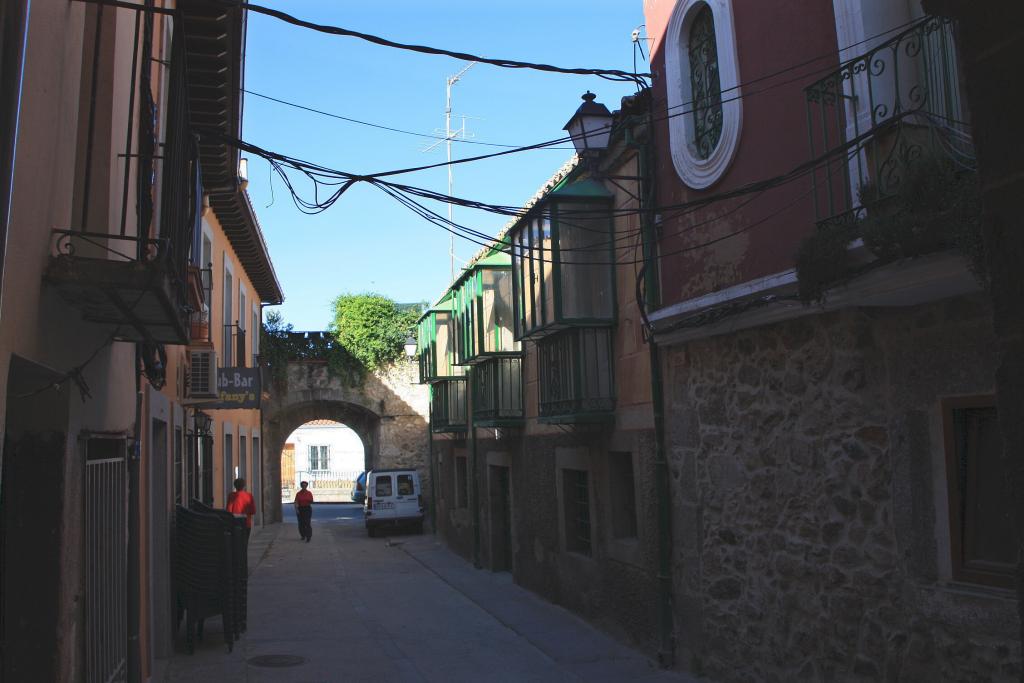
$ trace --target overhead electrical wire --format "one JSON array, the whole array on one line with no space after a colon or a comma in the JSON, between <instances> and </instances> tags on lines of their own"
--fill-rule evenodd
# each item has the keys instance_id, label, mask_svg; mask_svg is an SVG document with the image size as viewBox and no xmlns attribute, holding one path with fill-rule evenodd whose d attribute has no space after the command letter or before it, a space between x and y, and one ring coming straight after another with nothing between
<instances>
[{"instance_id":1,"label":"overhead electrical wire","mask_svg":"<svg viewBox=\"0 0 1024 683\"><path fill-rule=\"evenodd\" d=\"M748 87L754 84L788 73L877 39L922 21L921 19L914 19L882 31L858 41L767 74L752 78L739 84L721 90L722 94ZM439 135L407 130L362 120L331 112L243 88L243 92L270 101L312 113L356 124L402 134L436 140L445 138ZM732 102L765 92L818 74L836 70L834 65L830 65L800 74L794 78L767 86L751 92L741 92L736 96L724 99L722 103ZM570 147L559 147L542 142L543 148L532 145L519 146L458 138L456 142L526 151L537 149L574 149ZM678 108L696 105L695 99L673 105L664 109L666 113ZM687 111L656 118L655 122L677 115L690 113L694 110ZM640 54L646 58L639 42L634 42L634 70L636 48L640 49ZM562 142L572 138L560 138Z\"/></svg>"},{"instance_id":2,"label":"overhead electrical wire","mask_svg":"<svg viewBox=\"0 0 1024 683\"><path fill-rule=\"evenodd\" d=\"M749 231L788 210L807 197L814 191L812 187L796 197L780 208L751 223L746 224L731 232L694 244L688 245L679 249L655 255L653 260L659 260L705 248ZM468 236L452 227L443 216L404 197L395 197L393 186L373 184L398 200L403 204L432 223L469 241L484 247L492 247L496 242L491 236L484 240ZM646 260L634 258L630 260L616 259L610 261L601 261L590 259L583 261L569 261L565 259L553 259L531 255L523 257L537 262L556 263L563 265L642 265ZM772 188L757 189L754 197L732 210L685 227L679 231L678 235L718 221L749 203L766 191L803 177L812 172L818 171L820 167L815 167L776 185ZM852 159L860 150L855 148L852 153L837 159L845 163ZM609 249L607 243L600 251L607 253ZM589 251L585 249L566 250L559 251ZM837 160L833 159L828 162L829 166ZM526 247L535 251L538 247ZM522 250L522 246L511 247Z\"/></svg>"},{"instance_id":3,"label":"overhead electrical wire","mask_svg":"<svg viewBox=\"0 0 1024 683\"><path fill-rule=\"evenodd\" d=\"M427 221L482 247L492 247L495 243L494 238L454 222L449 221L442 215L405 196L390 183L371 183ZM687 246L678 250L658 255L654 258L660 259L699 249L735 236L751 229L769 220L783 211L787 210L810 194L809 190L779 209L756 221L726 235L717 237L709 241ZM724 213L685 227L678 234L696 229L701 226L716 222L745 206L762 194L766 188L756 190L757 194L746 202ZM578 264L595 265L640 265L644 260L635 258L631 260L616 259L610 262L589 259L581 262L574 262L559 258L558 263L568 265ZM860 151L855 147L850 153L838 159L829 159L829 165L838 161L846 163ZM814 167L784 181L791 182L821 168ZM531 255L527 257L534 261L553 263L555 259L549 259L542 256ZM606 244L599 251L606 253L611 250ZM562 251L588 251L576 249Z\"/></svg>"},{"instance_id":4,"label":"overhead electrical wire","mask_svg":"<svg viewBox=\"0 0 1024 683\"><path fill-rule=\"evenodd\" d=\"M282 167L287 166L304 174L317 185L321 184L340 188L332 192L326 200L320 201L318 191L313 201L303 200L303 206L315 212L324 210L334 203L341 194L356 182L368 182L381 183L383 178L402 173L405 169L377 174L355 174L304 161L266 150L250 143L220 135L227 142L245 151L275 162L279 174L286 175ZM804 162L788 172L761 181L757 181L729 191L707 195L680 205L659 206L657 210L665 210L682 206L703 205L749 192L751 187L756 188L765 183L776 182L804 170L813 168L837 153L858 145L885 128L893 125L915 111L907 111L892 117L885 122L837 147L833 147L822 155ZM423 198L470 208L476 208L506 215L523 215L522 208L503 205L495 205L453 196L440 192L397 183L388 183L400 190L411 192ZM614 216L628 215L637 211L613 211Z\"/></svg>"},{"instance_id":5,"label":"overhead electrical wire","mask_svg":"<svg viewBox=\"0 0 1024 683\"><path fill-rule=\"evenodd\" d=\"M798 63L789 65L774 72L755 77L731 87L723 88L720 92L725 93L740 89L787 73L822 60L831 58L846 51L926 20L918 19L912 19L863 39ZM836 70L836 65L832 64L801 74L797 80L811 76ZM785 81L756 91L751 94L757 94L779 86L788 84L794 81ZM666 107L666 111L695 104L694 100ZM845 63L841 61L840 66Z\"/></svg>"},{"instance_id":6,"label":"overhead electrical wire","mask_svg":"<svg viewBox=\"0 0 1024 683\"><path fill-rule=\"evenodd\" d=\"M571 135L520 147L507 149L497 152L423 165L367 174L347 174L355 181L361 181L373 178L380 178L411 173L454 165L474 162L547 147L564 143L572 140ZM723 104L759 94L776 87L804 79L806 75L800 75L795 78L754 91L722 99L719 104ZM701 108L696 108L676 112L652 118L650 122L654 123L689 114ZM208 135L221 138L225 141L234 144L241 141L223 135L218 131L207 131Z\"/></svg>"},{"instance_id":7,"label":"overhead electrical wire","mask_svg":"<svg viewBox=\"0 0 1024 683\"><path fill-rule=\"evenodd\" d=\"M355 176L321 166L295 160L239 141L238 145L250 152L266 156L284 182L297 206L306 213L318 213L327 209L358 179L379 188L432 223L483 247L494 244L494 237L452 222L409 198L404 192L416 191L420 197L440 201L445 200L479 209L507 213L511 207L492 206L479 202L470 202L438 193L393 183L372 177ZM873 130L864 133L814 159L799 165L786 173L739 187L729 191L707 195L679 204L654 207L648 210L660 212L675 209L690 211L715 203L753 193L759 193L792 181L819 169L823 163L831 165L840 152L847 152L840 159L848 160L858 153L863 142L915 112L909 111L895 117ZM314 201L304 200L296 191L285 170L285 166L298 170L314 183ZM325 199L320 199L319 185L341 188L332 191ZM640 208L626 211L617 211L617 216L640 213ZM525 212L520 208L515 210L520 216ZM677 253L659 255L659 259ZM591 260L585 263L597 264Z\"/></svg>"},{"instance_id":8,"label":"overhead electrical wire","mask_svg":"<svg viewBox=\"0 0 1024 683\"><path fill-rule=\"evenodd\" d=\"M380 179L385 177L491 158L517 152L544 148L567 141L572 138L565 138L519 147L512 147L497 153L465 158L457 160L371 174L354 174L342 172L279 155L237 141L240 148L268 159L287 186L297 206L308 213L316 213L327 209L350 187L356 182L367 182L374 185L419 214L426 219L473 242L484 245L493 244L493 237L462 226L445 225L446 219L410 198L409 194L425 199L454 204L507 215L522 215L522 208L495 205L454 197L416 187L391 183ZM753 191L760 193L767 187L776 186L770 184L758 189L756 182L753 187L739 188L729 193L700 198L679 207L684 210L692 210L716 201L722 201ZM302 199L295 190L285 171L286 166L302 172L314 183L314 197L312 201ZM464 59L476 59L476 56L417 46L407 46L380 39L370 42L437 54L445 54ZM795 176L793 172L768 180L780 184L810 172L821 163L822 157L797 168ZM723 98L723 103L751 96L794 81L805 79L812 74L804 73L792 79L750 92L741 93L731 98ZM776 72L753 79L746 84L763 81L812 63L832 54L823 55ZM355 33L336 27L323 27L298 20L294 20L300 25L342 35L351 35ZM899 29L901 25L843 48L844 50ZM267 97L271 99L329 116L349 120L343 117ZM694 110L670 113L653 121L658 121L690 113ZM325 199L320 199L320 185L334 188ZM265 12L286 20L295 18L273 10ZM503 67L509 65L502 60L477 59ZM530 68L550 65L538 65L520 62L515 68ZM580 70L554 68L553 70L569 73L580 73ZM254 10L267 9L234 2ZM839 149L848 149L852 143L859 144L859 138ZM823 159L829 164L833 148ZM614 215L626 215L630 212L616 211ZM878 130L873 130L861 137L874 135ZM898 119L894 118L881 125L892 123ZM366 38L364 33L354 36ZM390 129L405 133L409 132L396 129ZM673 207L657 207L663 210ZM676 104L670 110L681 106ZM367 124L389 129L388 127ZM830 65L828 71L835 68ZM625 238L633 236L635 231ZM608 247L606 242L602 247Z\"/></svg>"},{"instance_id":9,"label":"overhead electrical wire","mask_svg":"<svg viewBox=\"0 0 1024 683\"><path fill-rule=\"evenodd\" d=\"M355 38L381 46L430 55L446 56L465 61L473 61L503 68L516 69L525 69L564 74L597 76L611 81L641 83L646 86L646 80L651 74L636 74L620 70L572 67L568 68L547 64L506 59L490 58L454 50L398 42L378 36L336 26L317 23L301 19L282 11L238 0L211 0L222 5L241 8L256 13L272 17L296 26L327 34Z\"/></svg>"},{"instance_id":10,"label":"overhead electrical wire","mask_svg":"<svg viewBox=\"0 0 1024 683\"><path fill-rule=\"evenodd\" d=\"M444 135L425 133L397 128L341 115L300 104L243 88L242 92L270 101L327 117L341 120L351 123L388 131L407 135L435 140L447 140ZM519 148L519 145L504 144L461 138L451 138L455 142L503 148ZM545 149L564 150L573 150L573 147L549 147Z\"/></svg>"}]
</instances>

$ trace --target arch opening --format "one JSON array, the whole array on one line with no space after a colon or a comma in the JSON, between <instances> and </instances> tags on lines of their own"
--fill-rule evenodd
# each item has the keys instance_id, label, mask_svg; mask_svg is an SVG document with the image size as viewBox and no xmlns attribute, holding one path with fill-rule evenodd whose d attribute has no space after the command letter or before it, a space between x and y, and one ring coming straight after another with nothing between
<instances>
[{"instance_id":1,"label":"arch opening","mask_svg":"<svg viewBox=\"0 0 1024 683\"><path fill-rule=\"evenodd\" d=\"M296 429L288 436L280 453L281 489L281 503L286 504L293 500L301 482L306 481L317 502L344 503L352 502L352 492L359 475L368 468L367 453L362 440L356 431L342 422L328 419L316 419L305 423Z\"/></svg>"},{"instance_id":2,"label":"arch opening","mask_svg":"<svg viewBox=\"0 0 1024 683\"><path fill-rule=\"evenodd\" d=\"M362 469L370 469L375 460L379 442L381 418L378 414L360 405L343 401L325 400L314 400L290 404L284 408L264 410L264 448L262 497L266 508L266 522L282 522L282 502L287 473L282 471L282 454L290 436L304 425L316 421L328 421L342 424L354 433L362 447ZM297 475L291 472L292 486L297 486L299 481L293 478ZM288 500L294 497L293 488Z\"/></svg>"}]
</instances>

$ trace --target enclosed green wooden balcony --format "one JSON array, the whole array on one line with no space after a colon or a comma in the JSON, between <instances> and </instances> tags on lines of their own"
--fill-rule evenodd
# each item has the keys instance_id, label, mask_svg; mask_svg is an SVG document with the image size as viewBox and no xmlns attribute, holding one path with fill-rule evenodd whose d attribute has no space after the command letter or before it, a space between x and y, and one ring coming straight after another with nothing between
<instances>
[{"instance_id":1,"label":"enclosed green wooden balcony","mask_svg":"<svg viewBox=\"0 0 1024 683\"><path fill-rule=\"evenodd\" d=\"M498 243L493 251L471 265L462 275L454 286L456 325L456 362L462 365L470 365L497 358L518 356L521 352L521 344L515 339L513 316L513 294L511 256L502 250L506 245Z\"/></svg>"},{"instance_id":2,"label":"enclosed green wooden balcony","mask_svg":"<svg viewBox=\"0 0 1024 683\"><path fill-rule=\"evenodd\" d=\"M450 291L421 317L418 323L418 348L421 383L431 383L448 379L461 378L465 376L465 369L456 364L455 349L456 329L454 307L454 294Z\"/></svg>"},{"instance_id":3,"label":"enclosed green wooden balcony","mask_svg":"<svg viewBox=\"0 0 1024 683\"><path fill-rule=\"evenodd\" d=\"M472 372L472 411L474 425L482 427L515 426L521 425L524 417L521 357L507 357L490 359L474 366Z\"/></svg>"},{"instance_id":4,"label":"enclosed green wooden balcony","mask_svg":"<svg viewBox=\"0 0 1024 683\"><path fill-rule=\"evenodd\" d=\"M517 340L541 337L571 327L592 327L613 324L616 313L615 301L612 196L599 182L589 179L570 183L564 181L536 205L509 233L512 249L514 336Z\"/></svg>"},{"instance_id":5,"label":"enclosed green wooden balcony","mask_svg":"<svg viewBox=\"0 0 1024 683\"><path fill-rule=\"evenodd\" d=\"M467 383L465 379L450 379L433 383L430 388L431 394L431 418L432 432L457 432L464 431L468 428Z\"/></svg>"},{"instance_id":6,"label":"enclosed green wooden balcony","mask_svg":"<svg viewBox=\"0 0 1024 683\"><path fill-rule=\"evenodd\" d=\"M615 404L615 390L611 328L573 328L544 338L537 343L537 359L539 371L539 416L542 421L555 423L598 422L613 419Z\"/></svg>"}]
</instances>

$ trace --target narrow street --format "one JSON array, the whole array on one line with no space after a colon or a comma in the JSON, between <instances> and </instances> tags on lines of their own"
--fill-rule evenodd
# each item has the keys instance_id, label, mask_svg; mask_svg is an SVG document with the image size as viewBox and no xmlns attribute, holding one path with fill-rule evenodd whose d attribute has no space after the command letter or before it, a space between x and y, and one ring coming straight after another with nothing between
<instances>
[{"instance_id":1,"label":"narrow street","mask_svg":"<svg viewBox=\"0 0 1024 683\"><path fill-rule=\"evenodd\" d=\"M0 683L158 683L488 681L799 683L1024 683L1024 138L1016 120L1024 2L1004 0L648 0L329 2L322 0L0 0ZM377 533L399 519L420 532Z\"/></svg>"},{"instance_id":2,"label":"narrow street","mask_svg":"<svg viewBox=\"0 0 1024 683\"><path fill-rule=\"evenodd\" d=\"M315 508L313 542L301 542L293 522L291 506L285 506L285 523L259 529L251 540L248 631L227 654L217 617L208 620L204 642L197 644L195 655L184 654L180 633L175 654L155 680L167 683L205 681L337 681L341 680L416 681L685 681L694 679L659 670L652 661L606 636L572 614L514 585L509 574L477 570L442 546L435 536L392 533L381 538L367 538L359 505L324 504ZM257 658L270 656L272 667Z\"/></svg>"}]
</instances>

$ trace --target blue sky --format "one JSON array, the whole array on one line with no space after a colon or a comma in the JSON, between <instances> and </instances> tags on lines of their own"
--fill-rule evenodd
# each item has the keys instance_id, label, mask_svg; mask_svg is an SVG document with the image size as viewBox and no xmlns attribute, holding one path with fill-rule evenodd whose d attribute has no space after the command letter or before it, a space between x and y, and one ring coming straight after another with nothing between
<instances>
[{"instance_id":1,"label":"blue sky","mask_svg":"<svg viewBox=\"0 0 1024 683\"><path fill-rule=\"evenodd\" d=\"M330 301L341 292L377 291L401 302L432 300L449 285L448 233L426 222L372 187L357 184L326 212L312 217L299 212L264 160L249 157L249 189L287 299L280 312L297 329L323 329L330 320ZM567 66L633 70L632 30L643 23L641 0L563 0L557 3L522 0L424 2L420 0L373 2L304 0L265 3L313 22L337 25L399 41L434 46L486 56ZM383 48L359 40L315 33L255 13L249 17L245 86L248 90L348 117L424 133L444 130L445 79L463 69L465 61ZM524 145L557 138L588 88L613 111L634 86L591 77L502 69L479 63L453 88L453 128L467 115L466 128L478 141ZM243 138L262 147L341 170L368 173L445 161L444 144L429 153L422 152L431 140L351 124L246 95ZM571 154L570 148L523 153L455 166L455 194L496 204L521 205ZM505 224L506 217L456 208L455 219L492 236ZM396 177L395 181L447 191L447 171L442 168ZM453 159L499 150L481 145L453 143ZM457 238L455 256L467 260L479 247ZM638 70L648 70L638 56Z\"/></svg>"}]
</instances>

